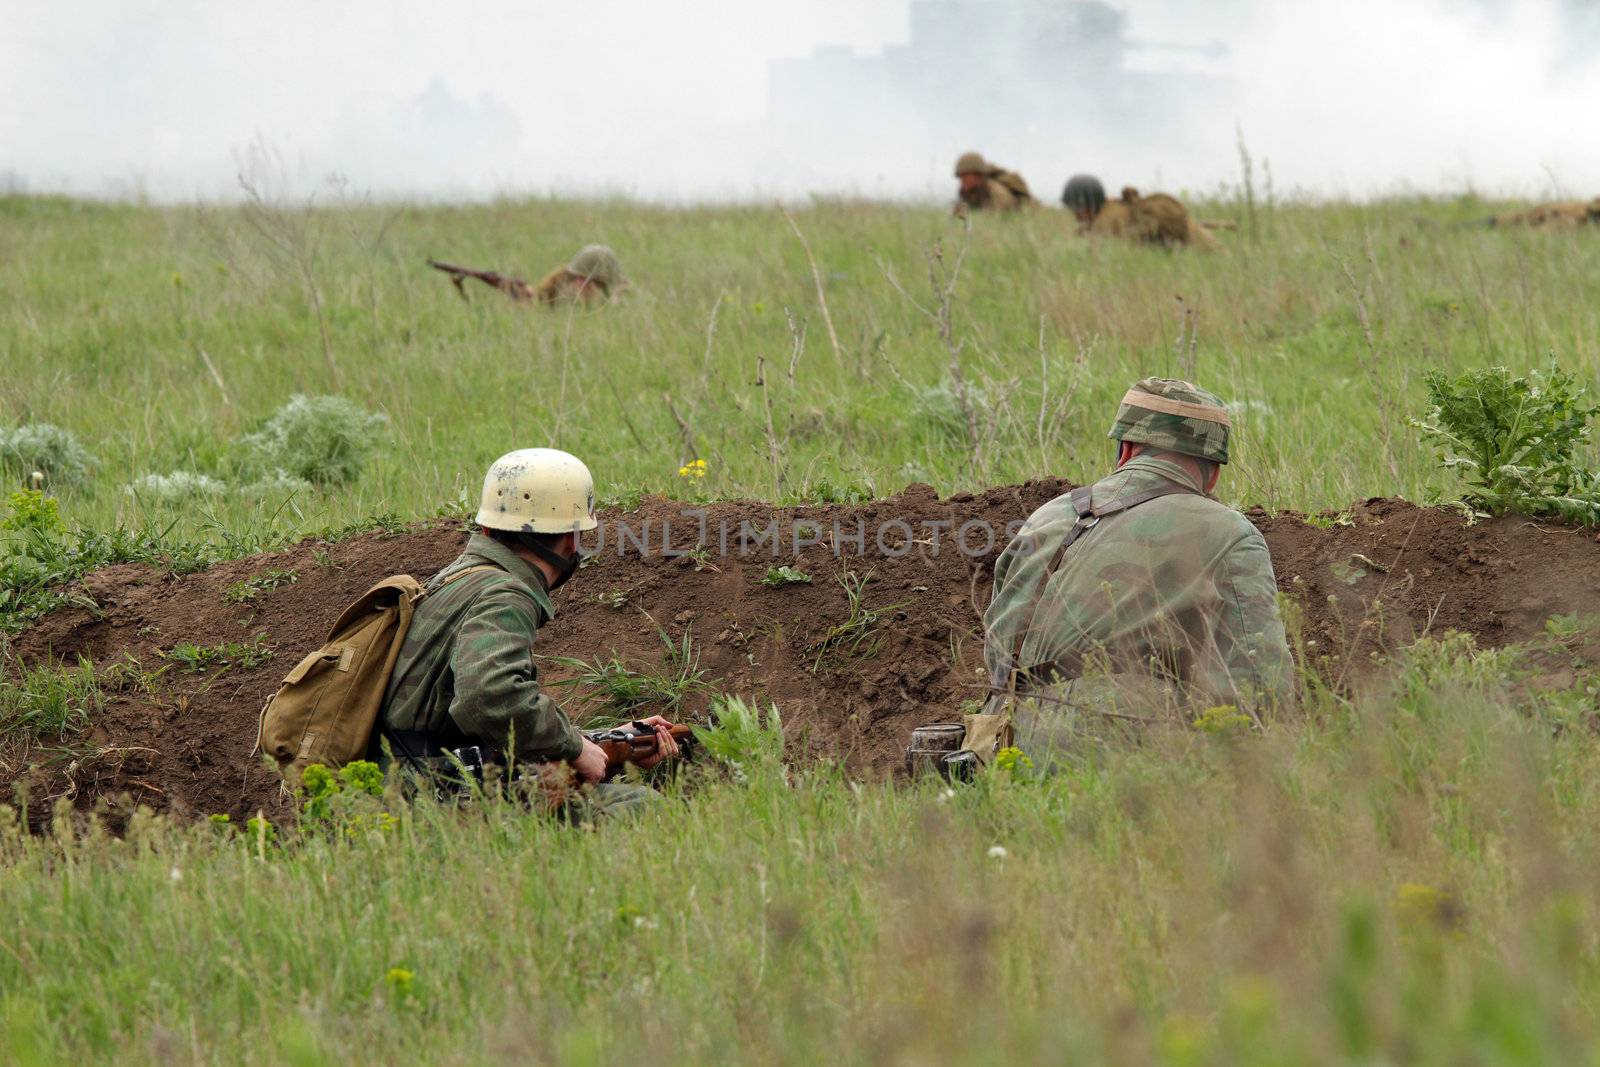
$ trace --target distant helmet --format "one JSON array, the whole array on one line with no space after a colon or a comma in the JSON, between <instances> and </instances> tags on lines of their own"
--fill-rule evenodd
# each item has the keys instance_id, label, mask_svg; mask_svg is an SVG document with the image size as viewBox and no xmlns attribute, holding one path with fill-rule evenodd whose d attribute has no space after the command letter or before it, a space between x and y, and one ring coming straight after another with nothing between
<instances>
[{"instance_id":1,"label":"distant helmet","mask_svg":"<svg viewBox=\"0 0 1600 1067\"><path fill-rule=\"evenodd\" d=\"M1071 177L1065 185L1062 196L1062 203L1069 209L1074 211L1085 210L1092 215L1098 215L1106 200L1105 190L1099 179L1089 174L1079 174Z\"/></svg>"},{"instance_id":2,"label":"distant helmet","mask_svg":"<svg viewBox=\"0 0 1600 1067\"><path fill-rule=\"evenodd\" d=\"M983 156L975 151L968 151L959 156L955 164L954 173L956 177L969 173L987 174L988 165Z\"/></svg>"},{"instance_id":3,"label":"distant helmet","mask_svg":"<svg viewBox=\"0 0 1600 1067\"><path fill-rule=\"evenodd\" d=\"M564 451L546 448L530 448L509 452L495 461L485 477L480 508L474 521L488 529L528 533L555 534L596 529L594 482L586 464Z\"/></svg>"},{"instance_id":4,"label":"distant helmet","mask_svg":"<svg viewBox=\"0 0 1600 1067\"><path fill-rule=\"evenodd\" d=\"M1124 396L1109 435L1113 440L1146 445L1151 448L1178 452L1220 464L1228 463L1230 419L1226 408L1217 396L1186 381L1152 377L1140 380Z\"/></svg>"},{"instance_id":5,"label":"distant helmet","mask_svg":"<svg viewBox=\"0 0 1600 1067\"><path fill-rule=\"evenodd\" d=\"M595 281L607 288L613 288L621 282L622 274L619 260L615 253L608 245L592 244L584 247L572 257L566 268L569 274Z\"/></svg>"}]
</instances>

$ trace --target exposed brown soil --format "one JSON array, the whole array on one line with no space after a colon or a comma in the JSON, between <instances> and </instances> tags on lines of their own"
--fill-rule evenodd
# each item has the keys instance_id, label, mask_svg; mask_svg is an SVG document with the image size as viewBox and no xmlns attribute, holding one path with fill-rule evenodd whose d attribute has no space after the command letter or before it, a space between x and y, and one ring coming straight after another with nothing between
<instances>
[{"instance_id":1,"label":"exposed brown soil","mask_svg":"<svg viewBox=\"0 0 1600 1067\"><path fill-rule=\"evenodd\" d=\"M670 524L673 546L688 547L700 534L682 502L651 499L634 513L606 515L605 549L556 599L559 617L540 633L537 653L588 658L615 654L633 665L662 664L660 629L675 640L691 631L707 678L717 689L779 704L797 753L841 760L859 774L885 773L896 765L913 725L958 713L963 701L982 697L980 616L1006 527L1069 487L1056 479L941 500L925 485L875 503L788 509L743 502L706 505L708 559L663 553L662 524ZM80 807L126 791L135 801L181 814L279 812L275 777L251 757L258 712L288 667L321 641L342 606L390 573L430 574L457 555L465 534L454 524L415 527L397 536L370 534L331 544L311 542L177 578L140 564L106 568L81 583L99 609L63 608L20 636L13 649L24 661L86 654L102 665L130 659L150 670L166 667L148 691L132 686L114 695L76 755L0 750L0 786L26 776L36 812L52 797L70 795ZM1354 506L1342 522L1251 512L1271 546L1281 588L1302 605L1305 635L1337 678L1422 632L1457 628L1494 647L1534 635L1551 614L1600 611L1600 545L1590 532L1505 518L1467 527L1457 514L1376 498ZM818 661L815 644L846 615L847 595L837 579L845 569L871 576L864 602L895 608L861 657ZM160 655L181 641L208 647L258 636L277 653L264 666L186 673ZM225 589L271 568L297 571L297 580L263 593L247 606L224 601ZM952 533L975 519L999 529L994 544L972 556L952 549ZM739 556L741 531L765 530L775 518L783 532L780 559L767 542ZM777 562L811 574L813 582L768 589L757 580ZM617 520L649 535L647 552L631 540L618 552ZM795 521L815 521L822 536L794 552ZM987 539L974 527L966 545L981 551ZM864 546L849 540L859 524L867 531ZM836 523L842 557L832 555Z\"/></svg>"}]
</instances>

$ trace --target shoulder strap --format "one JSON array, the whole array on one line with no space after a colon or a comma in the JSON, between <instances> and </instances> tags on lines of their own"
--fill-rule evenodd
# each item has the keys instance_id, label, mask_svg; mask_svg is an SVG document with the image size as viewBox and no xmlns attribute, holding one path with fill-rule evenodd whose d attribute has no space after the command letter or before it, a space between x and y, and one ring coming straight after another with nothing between
<instances>
[{"instance_id":1,"label":"shoulder strap","mask_svg":"<svg viewBox=\"0 0 1600 1067\"><path fill-rule=\"evenodd\" d=\"M425 592L433 592L443 588L459 579L471 574L489 571L498 571L503 569L494 564L480 564L459 570L447 576Z\"/></svg>"},{"instance_id":2,"label":"shoulder strap","mask_svg":"<svg viewBox=\"0 0 1600 1067\"><path fill-rule=\"evenodd\" d=\"M1021 671L1021 656L1026 636L1033 626L1040 601L1051 579L1060 566L1067 551L1084 532L1098 523L1102 517L1126 511L1159 497L1178 494L1202 495L1192 489L1174 481L1164 481L1162 485L1131 496L1117 499L1098 509L1092 504L1092 486L1079 487L1071 492L1070 498L1077 515L1076 521L1054 554L1034 588L1026 610L1026 622L1017 632L1012 653L1012 671L1009 689L1015 695Z\"/></svg>"},{"instance_id":3,"label":"shoulder strap","mask_svg":"<svg viewBox=\"0 0 1600 1067\"><path fill-rule=\"evenodd\" d=\"M454 572L424 591L423 596L435 593L459 579L475 573L496 572L502 574L515 585L525 590L534 602L542 617L541 623L546 622L554 617L554 609L546 592L541 588L523 581L500 566L493 564L479 564Z\"/></svg>"},{"instance_id":4,"label":"shoulder strap","mask_svg":"<svg viewBox=\"0 0 1600 1067\"><path fill-rule=\"evenodd\" d=\"M1127 510L1160 497L1179 494L1202 495L1194 490L1177 482L1167 481L1165 483L1144 492L1112 501L1103 508L1095 509L1091 512L1096 518ZM1085 512L1080 510L1080 521Z\"/></svg>"}]
</instances>

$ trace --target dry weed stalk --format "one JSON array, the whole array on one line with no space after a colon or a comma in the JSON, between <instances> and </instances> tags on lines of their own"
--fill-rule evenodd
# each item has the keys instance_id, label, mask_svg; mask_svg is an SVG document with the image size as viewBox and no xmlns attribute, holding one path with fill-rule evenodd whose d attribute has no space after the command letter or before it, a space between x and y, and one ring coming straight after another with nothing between
<instances>
[{"instance_id":1,"label":"dry weed stalk","mask_svg":"<svg viewBox=\"0 0 1600 1067\"><path fill-rule=\"evenodd\" d=\"M954 327L954 298L965 257L970 246L971 221L967 218L964 222L963 241L953 261L947 265L942 242L936 241L927 253L928 275L934 302L932 307L926 306L908 293L890 268L879 259L878 265L885 278L896 291L934 324L939 338L949 357L948 371L959 410L965 425L968 445L973 454L975 470L984 469L985 435L980 432L977 409L961 358L966 341L956 339Z\"/></svg>"},{"instance_id":2,"label":"dry weed stalk","mask_svg":"<svg viewBox=\"0 0 1600 1067\"><path fill-rule=\"evenodd\" d=\"M765 355L757 354L757 375L755 384L761 389L765 414L765 434L776 493L781 494L785 482L781 450L776 436L772 403L766 375Z\"/></svg>"},{"instance_id":3,"label":"dry weed stalk","mask_svg":"<svg viewBox=\"0 0 1600 1067\"><path fill-rule=\"evenodd\" d=\"M691 425L678 410L670 394L663 392L662 397L666 406L679 428L684 452L684 458L682 462L688 462L700 457L699 446Z\"/></svg>"},{"instance_id":4,"label":"dry weed stalk","mask_svg":"<svg viewBox=\"0 0 1600 1067\"><path fill-rule=\"evenodd\" d=\"M1051 367L1045 339L1045 318L1041 315L1038 339L1038 351L1041 369L1040 382L1040 398L1036 427L1036 437L1039 450L1041 467L1049 468L1053 442L1059 438L1067 413L1071 407L1089 359L1090 349L1080 338L1075 339L1075 354L1067 387L1051 404L1052 391L1049 387Z\"/></svg>"},{"instance_id":5,"label":"dry weed stalk","mask_svg":"<svg viewBox=\"0 0 1600 1067\"><path fill-rule=\"evenodd\" d=\"M271 249L293 266L310 301L318 327L323 357L335 391L342 389L342 375L333 354L321 292L316 280L315 268L321 235L312 208L315 195L308 197L303 207L293 211L269 199L254 178L241 169L236 178L247 199L241 211L246 221ZM272 154L257 145L251 152L251 161L256 167L265 166Z\"/></svg>"},{"instance_id":6,"label":"dry weed stalk","mask_svg":"<svg viewBox=\"0 0 1600 1067\"><path fill-rule=\"evenodd\" d=\"M820 270L805 236L788 210L780 202L778 206L800 243L811 270L819 307L837 363L842 366L842 349L831 316L827 302Z\"/></svg>"},{"instance_id":7,"label":"dry weed stalk","mask_svg":"<svg viewBox=\"0 0 1600 1067\"><path fill-rule=\"evenodd\" d=\"M1180 318L1177 337L1174 345L1179 377L1185 381L1196 382L1197 358L1197 332L1198 312L1180 296L1175 297L1180 311Z\"/></svg>"},{"instance_id":8,"label":"dry weed stalk","mask_svg":"<svg viewBox=\"0 0 1600 1067\"><path fill-rule=\"evenodd\" d=\"M790 481L787 460L777 432L773 401L766 371L766 361L764 355L757 355L757 386L761 389L765 418L765 434L776 494L781 495ZM793 429L793 396L796 386L797 367L804 350L806 333L803 324L796 320L791 311L786 307L785 312L792 338L791 352L787 373L790 393L786 434Z\"/></svg>"}]
</instances>

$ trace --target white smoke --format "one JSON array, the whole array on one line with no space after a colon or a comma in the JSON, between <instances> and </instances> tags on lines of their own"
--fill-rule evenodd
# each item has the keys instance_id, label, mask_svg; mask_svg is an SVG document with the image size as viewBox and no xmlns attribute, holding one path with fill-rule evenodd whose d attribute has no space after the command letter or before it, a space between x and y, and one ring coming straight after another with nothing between
<instances>
[{"instance_id":1,"label":"white smoke","mask_svg":"<svg viewBox=\"0 0 1600 1067\"><path fill-rule=\"evenodd\" d=\"M759 5L740 0L595 0L586 4L447 5L417 0L219 4L209 0L6 0L0 19L0 185L83 194L177 199L237 196L236 174L251 145L270 145L305 190L334 173L379 196L476 197L518 193L623 194L674 201L835 192L928 199L950 195L949 164L962 149L977 148L1024 172L1047 199L1069 172L1094 170L1108 182L1204 191L1238 178L1237 126L1282 191L1361 196L1404 190L1593 195L1600 191L1600 142L1586 121L1600 93L1600 17L1586 0L1131 0L1105 9L1130 47L1106 77L1068 92L1007 71L1003 57L951 56L949 75L922 69L914 97L889 94L871 73L886 51L903 56L913 28L908 0L799 0ZM827 45L852 49L863 80L837 79L800 126L768 114L769 63L802 58ZM1019 36L1073 0L991 0L984 17L1014 21ZM997 134L1020 99L1069 116L1066 137L1035 123ZM852 141L828 131L864 121L882 133ZM1092 121L1115 100L1117 122ZM963 59L983 77L962 77Z\"/></svg>"}]
</instances>

